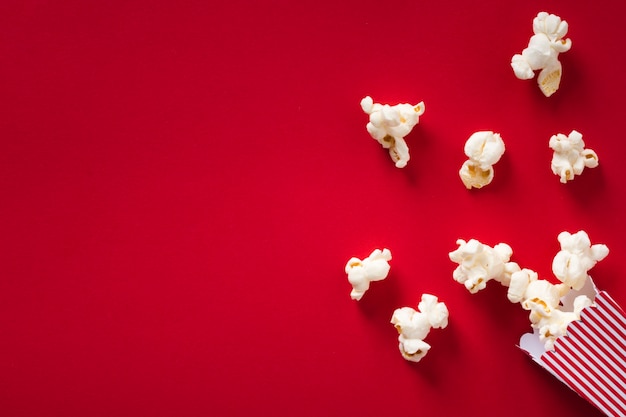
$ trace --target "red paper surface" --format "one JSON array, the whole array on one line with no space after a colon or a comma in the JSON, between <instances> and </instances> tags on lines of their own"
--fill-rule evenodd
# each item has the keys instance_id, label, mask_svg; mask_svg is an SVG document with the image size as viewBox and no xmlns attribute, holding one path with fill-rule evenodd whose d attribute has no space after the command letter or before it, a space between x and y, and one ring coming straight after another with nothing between
<instances>
[{"instance_id":1,"label":"red paper surface","mask_svg":"<svg viewBox=\"0 0 626 417\"><path fill-rule=\"evenodd\" d=\"M507 301L505 288L494 282L474 296L451 278L455 266L448 258L457 238L475 238L491 245L504 241L513 247L513 260L549 279L559 231L587 231L593 243L605 243L612 252L590 272L596 284L626 306L624 188L624 30L622 2L389 1L340 2L4 1L0 11L0 416L429 416L600 416L597 410L534 363L515 346L529 327L526 311ZM547 99L533 81L516 80L508 62L526 46L532 33L532 18L543 9L568 21L573 48L560 56L564 72L560 90ZM380 103L425 102L426 112L407 140L413 159L401 170L365 129L367 118L358 103L367 94ZM422 293L433 293L449 306L450 325L427 336L432 349L420 363L408 363L399 355L396 331L389 322L394 308L416 305ZM478 129L499 132L507 145L492 184L480 190L466 190L458 177L465 140ZM565 185L550 170L549 136L575 129L597 153L601 163ZM392 249L391 273L385 281L375 282L359 303L351 300L344 265L351 256L366 257L375 247Z\"/></svg>"}]
</instances>

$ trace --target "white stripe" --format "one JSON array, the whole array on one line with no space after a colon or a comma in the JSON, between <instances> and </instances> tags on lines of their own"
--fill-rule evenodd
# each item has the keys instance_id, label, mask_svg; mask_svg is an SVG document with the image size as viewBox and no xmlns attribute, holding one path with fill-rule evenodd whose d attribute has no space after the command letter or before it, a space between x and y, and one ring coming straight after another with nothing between
<instances>
[{"instance_id":1,"label":"white stripe","mask_svg":"<svg viewBox=\"0 0 626 417\"><path fill-rule=\"evenodd\" d=\"M615 316L617 316L619 321L622 323L622 327L626 327L626 317L624 316L624 312L620 311L614 306L618 303L616 303L608 295L606 296L603 295L600 299L600 303L601 301L603 303L602 307L607 309L613 312Z\"/></svg>"},{"instance_id":2,"label":"white stripe","mask_svg":"<svg viewBox=\"0 0 626 417\"><path fill-rule=\"evenodd\" d=\"M595 356L605 360L605 361L599 360L600 363L603 369L607 372L617 381L623 381L626 376L624 375L616 375L613 370L612 370L606 365L606 355L602 352L593 351L597 352ZM573 338L575 340L579 338L587 342L588 345L593 346L595 344L591 341L581 332L574 335L570 333L569 339ZM599 340L595 341L603 345L603 342Z\"/></svg>"},{"instance_id":3,"label":"white stripe","mask_svg":"<svg viewBox=\"0 0 626 417\"><path fill-rule=\"evenodd\" d=\"M604 327L608 329L608 331L614 335L615 337L609 336L607 332L601 329L596 329L594 326L594 332L599 332L607 336L607 338L613 341L616 347L622 354L622 356L626 356L626 351L623 347L626 343L626 341L623 336L617 333L614 328L616 326L620 327L618 323L611 317L604 314L601 314L596 311L590 312L592 311L587 311L587 316L590 316L597 321L603 324ZM602 318L608 318L615 326L612 326Z\"/></svg>"},{"instance_id":4,"label":"white stripe","mask_svg":"<svg viewBox=\"0 0 626 417\"><path fill-rule=\"evenodd\" d=\"M613 417L619 417L619 415L615 414L611 411L607 410L601 402L593 401L594 397L593 395L590 395L589 391L580 385L576 385L575 391L581 392L597 407L602 411L608 416ZM554 362L552 358L546 355L546 361L550 362L550 366L559 369L567 375L571 374L565 369L561 367L558 363Z\"/></svg>"},{"instance_id":5,"label":"white stripe","mask_svg":"<svg viewBox=\"0 0 626 417\"><path fill-rule=\"evenodd\" d=\"M568 342L567 347L579 356L577 357L567 354L567 359L562 357L568 352L561 351L561 355L562 359L566 359L576 364L581 369L586 370L584 364L580 362L578 358L580 357L588 367L593 369L599 376L599 377L605 384L597 384L603 386L609 385L618 393L623 390L618 388L608 379L603 374L596 366L585 358L584 353L579 350L576 345L569 344ZM608 388L603 390L614 400L612 403L617 405L622 410L626 410L626 404L622 398L617 397ZM585 379L591 385L592 385L591 381L596 380L595 376L589 373Z\"/></svg>"},{"instance_id":6,"label":"white stripe","mask_svg":"<svg viewBox=\"0 0 626 417\"><path fill-rule=\"evenodd\" d=\"M622 347L607 333L592 323L588 322L577 322L577 325L571 326L575 330L579 330L583 329L587 332L593 335L601 335L613 343L608 344L599 338L592 339L593 341L585 337L585 338L592 347L598 344L602 345L608 352L613 354L613 356L617 358L626 356L626 353ZM622 369L624 366L622 364Z\"/></svg>"}]
</instances>

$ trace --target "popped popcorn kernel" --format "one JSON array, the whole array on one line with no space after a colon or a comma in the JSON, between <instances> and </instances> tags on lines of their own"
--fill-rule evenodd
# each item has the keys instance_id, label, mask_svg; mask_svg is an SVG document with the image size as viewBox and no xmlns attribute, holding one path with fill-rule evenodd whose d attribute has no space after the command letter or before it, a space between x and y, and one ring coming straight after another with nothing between
<instances>
[{"instance_id":1,"label":"popped popcorn kernel","mask_svg":"<svg viewBox=\"0 0 626 417\"><path fill-rule=\"evenodd\" d=\"M348 261L345 267L345 271L348 276L348 280L353 288L350 295L353 300L360 300L369 288L372 281L379 281L386 278L390 269L388 262L392 259L390 250L386 248L382 250L376 248L367 258L360 260L359 258L353 257Z\"/></svg>"},{"instance_id":2,"label":"popped popcorn kernel","mask_svg":"<svg viewBox=\"0 0 626 417\"><path fill-rule=\"evenodd\" d=\"M560 177L560 182L565 183L568 181L573 180L575 175L580 175L583 171L585 167L590 168L594 168L598 166L599 162L597 154L592 149L585 149L585 144L582 138L582 134L574 130L567 136L561 133L552 136L549 142L549 146L554 152L551 164L552 172Z\"/></svg>"},{"instance_id":3,"label":"popped popcorn kernel","mask_svg":"<svg viewBox=\"0 0 626 417\"><path fill-rule=\"evenodd\" d=\"M563 284L553 284L548 281L540 279L529 282L529 283L520 303L523 308L530 311L531 322L535 322L537 318L548 316L555 310L559 308L560 300L570 289Z\"/></svg>"},{"instance_id":4,"label":"popped popcorn kernel","mask_svg":"<svg viewBox=\"0 0 626 417\"><path fill-rule=\"evenodd\" d=\"M538 83L540 89L547 98L558 90L562 73L562 65L558 59L558 55L569 50L572 44L571 39L564 39L568 29L568 24L558 16L541 11L533 20L533 30L534 34L530 39L528 45L520 54L516 54L512 57L511 66L516 77L523 80L532 79L535 71L539 70Z\"/></svg>"},{"instance_id":5,"label":"popped popcorn kernel","mask_svg":"<svg viewBox=\"0 0 626 417\"><path fill-rule=\"evenodd\" d=\"M472 134L466 142L464 146L464 152L469 159L465 161L460 170L459 175L463 183L468 189L475 188L480 188L492 182L494 174L493 165L498 162L504 153L505 146L500 134L489 131L480 131Z\"/></svg>"},{"instance_id":6,"label":"popped popcorn kernel","mask_svg":"<svg viewBox=\"0 0 626 417\"><path fill-rule=\"evenodd\" d=\"M575 290L580 290L584 285L587 279L589 270L608 255L609 251L608 247L603 244L599 244L591 245L591 242L586 232L582 231L572 234L564 231L559 234L557 238L561 246L561 250L557 254L554 259L552 265L552 270L554 274L562 283Z\"/></svg>"},{"instance_id":7,"label":"popped popcorn kernel","mask_svg":"<svg viewBox=\"0 0 626 417\"><path fill-rule=\"evenodd\" d=\"M512 250L508 244L501 243L492 248L474 239L467 241L460 239L456 242L459 247L455 250L449 253L449 259L459 265L453 272L453 278L458 282L464 285L469 292L474 294L486 287L488 281L493 279L505 285L510 279L512 271L515 271L517 264L508 262L512 254Z\"/></svg>"},{"instance_id":8,"label":"popped popcorn kernel","mask_svg":"<svg viewBox=\"0 0 626 417\"><path fill-rule=\"evenodd\" d=\"M463 164L459 172L459 175L463 183L467 189L476 188L480 188L492 182L494 174L494 170L491 166L486 170L481 169L480 166L475 165L472 161L468 160L463 163Z\"/></svg>"},{"instance_id":9,"label":"popped popcorn kernel","mask_svg":"<svg viewBox=\"0 0 626 417\"><path fill-rule=\"evenodd\" d=\"M554 344L559 337L566 335L568 325L574 321L580 320L581 311L585 308L593 305L592 300L583 294L575 298L574 303L573 311L562 311L558 309L553 310L551 314L540 318L536 323L533 323L533 327L538 329L539 339L544 343L544 347L546 351L554 349Z\"/></svg>"},{"instance_id":10,"label":"popped popcorn kernel","mask_svg":"<svg viewBox=\"0 0 626 417\"><path fill-rule=\"evenodd\" d=\"M402 168L406 166L410 158L408 146L404 139L419 122L419 117L425 112L425 107L423 102L413 105L405 103L392 106L385 104L374 103L370 95L362 99L360 104L363 111L370 116L366 128L370 135L381 144L384 148L389 150L390 156L398 168Z\"/></svg>"},{"instance_id":11,"label":"popped popcorn kernel","mask_svg":"<svg viewBox=\"0 0 626 417\"><path fill-rule=\"evenodd\" d=\"M400 353L407 361L418 362L427 354L431 347L429 344L424 341L431 328L443 328L447 327L449 313L447 307L443 302L439 302L436 296L428 294L423 294L417 311L410 307L404 307L396 309L392 315L391 322L396 328L399 334L398 340Z\"/></svg>"}]
</instances>

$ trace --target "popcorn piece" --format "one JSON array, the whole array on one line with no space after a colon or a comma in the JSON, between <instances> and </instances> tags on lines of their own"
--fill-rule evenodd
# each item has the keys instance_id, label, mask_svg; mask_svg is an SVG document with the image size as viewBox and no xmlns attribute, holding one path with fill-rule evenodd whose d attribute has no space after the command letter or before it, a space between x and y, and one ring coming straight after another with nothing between
<instances>
[{"instance_id":1,"label":"popcorn piece","mask_svg":"<svg viewBox=\"0 0 626 417\"><path fill-rule=\"evenodd\" d=\"M473 133L464 145L464 152L469 158L462 166L459 172L462 181L467 189L476 188L480 188L492 182L494 176L493 165L499 161L505 150L504 142L499 134L488 131L482 131Z\"/></svg>"},{"instance_id":2,"label":"popcorn piece","mask_svg":"<svg viewBox=\"0 0 626 417\"><path fill-rule=\"evenodd\" d=\"M583 294L575 298L573 311L569 312L565 312L558 309L553 310L551 314L546 316L542 316L538 321L533 323L532 327L538 329L540 339L544 344L545 350L553 350L556 339L566 334L568 325L574 321L580 320L581 311L585 308L593 305L592 300Z\"/></svg>"},{"instance_id":3,"label":"popcorn piece","mask_svg":"<svg viewBox=\"0 0 626 417\"><path fill-rule=\"evenodd\" d=\"M407 360L414 362L419 362L427 353L430 349L430 345L424 341L431 328L445 328L448 323L448 318L449 314L446 305L442 302L438 302L438 297L428 294L423 294L418 305L419 312L409 307L403 307L395 310L392 316L391 321L399 332L399 349L403 357Z\"/></svg>"},{"instance_id":4,"label":"popcorn piece","mask_svg":"<svg viewBox=\"0 0 626 417\"><path fill-rule=\"evenodd\" d=\"M369 121L366 127L371 136L379 142L385 149L389 149L390 156L395 163L396 167L401 168L406 166L410 158L408 147L404 139L419 122L419 118L425 111L424 103L421 102L416 105L404 104L398 104L393 106L374 103L370 96L366 96L360 103L364 112L370 116Z\"/></svg>"},{"instance_id":5,"label":"popcorn piece","mask_svg":"<svg viewBox=\"0 0 626 417\"><path fill-rule=\"evenodd\" d=\"M562 134L553 135L550 139L549 146L554 152L551 164L551 168L554 174L560 176L560 182L565 183L570 180L574 179L574 175L580 175L585 167L592 168L596 167L599 163L597 154L592 149L584 149L585 144L582 138L582 134L573 129L569 136Z\"/></svg>"},{"instance_id":6,"label":"popcorn piece","mask_svg":"<svg viewBox=\"0 0 626 417\"><path fill-rule=\"evenodd\" d=\"M538 277L537 272L525 268L512 274L510 281L508 290L507 295L508 299L513 303L519 303L524 300L524 296L528 287L531 282L537 281Z\"/></svg>"},{"instance_id":7,"label":"popcorn piece","mask_svg":"<svg viewBox=\"0 0 626 417\"><path fill-rule=\"evenodd\" d=\"M531 323L537 322L540 318L550 316L554 311L559 309L560 302L560 298L566 294L569 289L563 284L553 284L545 280L538 279L530 282L520 303L525 310L529 310Z\"/></svg>"},{"instance_id":8,"label":"popcorn piece","mask_svg":"<svg viewBox=\"0 0 626 417\"><path fill-rule=\"evenodd\" d=\"M575 290L579 290L584 286L590 269L594 267L597 262L603 259L608 255L609 251L608 247L603 244L598 244L592 245L586 232L580 231L573 235L567 232L563 232L558 235L558 240L561 246L561 251L558 252L553 261L552 268L553 273L561 282Z\"/></svg>"},{"instance_id":9,"label":"popcorn piece","mask_svg":"<svg viewBox=\"0 0 626 417\"><path fill-rule=\"evenodd\" d=\"M348 279L353 288L350 295L353 300L360 300L364 294L369 288L371 281L379 281L385 279L389 272L391 266L387 263L392 259L390 250L386 249L381 250L376 248L368 257L363 260L353 257L346 263L345 271L348 275Z\"/></svg>"},{"instance_id":10,"label":"popcorn piece","mask_svg":"<svg viewBox=\"0 0 626 417\"><path fill-rule=\"evenodd\" d=\"M436 328L443 328L447 327L449 313L446 306L443 302L438 302L438 297L428 294L423 294L421 300L418 306L419 311L425 315L431 327Z\"/></svg>"},{"instance_id":11,"label":"popcorn piece","mask_svg":"<svg viewBox=\"0 0 626 417\"><path fill-rule=\"evenodd\" d=\"M485 288L488 281L494 279L500 282L504 285L508 285L511 275L514 271L519 270L519 266L513 262L508 262L512 254L512 250L508 244L501 243L492 248L474 239L467 242L460 238L456 243L460 246L456 250L449 253L449 258L460 265L453 272L453 278L458 282L464 284L470 293L476 293Z\"/></svg>"},{"instance_id":12,"label":"popcorn piece","mask_svg":"<svg viewBox=\"0 0 626 417\"><path fill-rule=\"evenodd\" d=\"M541 11L533 20L533 29L534 35L530 38L528 46L519 54L514 55L511 61L511 65L517 78L525 80L533 78L535 70L541 70L538 77L538 84L544 95L548 97L558 90L562 73L562 66L558 59L559 53L568 51L571 47L571 39L564 39L568 29L568 24L558 16Z\"/></svg>"}]
</instances>

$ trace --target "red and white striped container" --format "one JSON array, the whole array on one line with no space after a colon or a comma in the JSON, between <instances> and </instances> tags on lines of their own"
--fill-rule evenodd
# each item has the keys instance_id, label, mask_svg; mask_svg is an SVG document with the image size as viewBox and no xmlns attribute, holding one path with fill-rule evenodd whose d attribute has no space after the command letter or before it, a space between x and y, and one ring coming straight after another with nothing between
<instances>
[{"instance_id":1,"label":"red and white striped container","mask_svg":"<svg viewBox=\"0 0 626 417\"><path fill-rule=\"evenodd\" d=\"M561 337L555 342L553 351L545 351L536 333L522 335L519 347L530 355L536 362L562 382L607 415L611 417L626 417L626 313L606 292L598 291L589 278L589 284L579 292L571 294L562 300L565 307L571 304L574 297L581 294L587 295L594 300L594 305L583 310L581 314L581 320L569 324L566 336Z\"/></svg>"}]
</instances>

